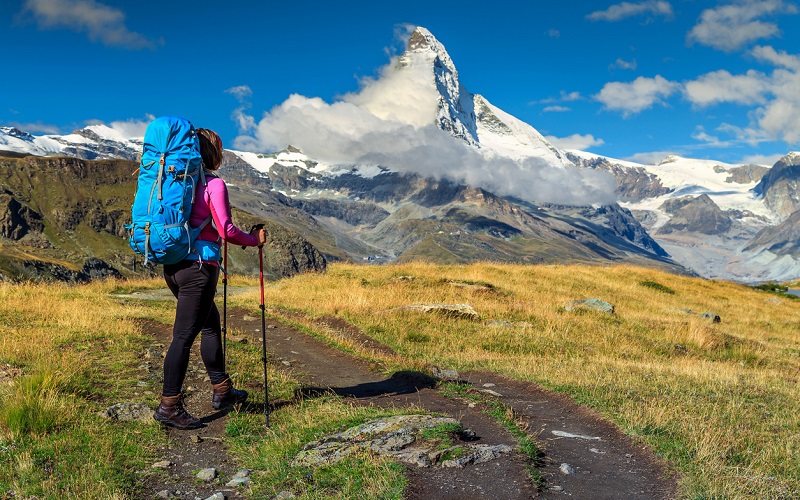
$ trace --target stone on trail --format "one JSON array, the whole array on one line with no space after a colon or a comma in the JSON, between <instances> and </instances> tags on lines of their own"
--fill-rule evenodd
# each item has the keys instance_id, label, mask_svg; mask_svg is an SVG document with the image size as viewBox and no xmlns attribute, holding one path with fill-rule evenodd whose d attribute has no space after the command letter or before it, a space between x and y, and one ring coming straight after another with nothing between
<instances>
[{"instance_id":1,"label":"stone on trail","mask_svg":"<svg viewBox=\"0 0 800 500\"><path fill-rule=\"evenodd\" d=\"M459 374L456 370L450 369L443 369L439 367L435 366L431 370L433 377L446 381L459 381Z\"/></svg>"},{"instance_id":2,"label":"stone on trail","mask_svg":"<svg viewBox=\"0 0 800 500\"><path fill-rule=\"evenodd\" d=\"M284 491L279 492L277 496L276 494L275 500L287 500L296 498L294 494L292 492L284 490Z\"/></svg>"},{"instance_id":3,"label":"stone on trail","mask_svg":"<svg viewBox=\"0 0 800 500\"><path fill-rule=\"evenodd\" d=\"M570 311L578 309L588 309L610 314L614 314L615 307L609 303L596 298L588 298L583 300L575 300L569 301L564 305L565 310Z\"/></svg>"},{"instance_id":4,"label":"stone on trail","mask_svg":"<svg viewBox=\"0 0 800 500\"><path fill-rule=\"evenodd\" d=\"M570 475L575 473L575 471L573 467L566 463L562 463L559 470L564 474L566 475Z\"/></svg>"},{"instance_id":5,"label":"stone on trail","mask_svg":"<svg viewBox=\"0 0 800 500\"><path fill-rule=\"evenodd\" d=\"M251 482L250 475L251 471L247 469L242 469L237 472L233 477L226 485L226 487L238 487L244 485L249 485Z\"/></svg>"},{"instance_id":6,"label":"stone on trail","mask_svg":"<svg viewBox=\"0 0 800 500\"><path fill-rule=\"evenodd\" d=\"M226 500L226 499L225 495L221 492L217 492L212 495L206 498L205 500Z\"/></svg>"},{"instance_id":7,"label":"stone on trail","mask_svg":"<svg viewBox=\"0 0 800 500\"><path fill-rule=\"evenodd\" d=\"M559 437L570 438L582 439L587 440L601 440L601 437L596 437L584 435L570 433L565 431L553 430L552 434Z\"/></svg>"},{"instance_id":8,"label":"stone on trail","mask_svg":"<svg viewBox=\"0 0 800 500\"><path fill-rule=\"evenodd\" d=\"M466 448L472 452L458 459L442 461L441 466L447 468L463 468L468 465L473 464L477 464L487 462L498 458L502 455L512 452L513 448L507 445L482 445L470 445Z\"/></svg>"},{"instance_id":9,"label":"stone on trail","mask_svg":"<svg viewBox=\"0 0 800 500\"><path fill-rule=\"evenodd\" d=\"M138 403L124 402L115 404L105 410L101 411L100 415L113 420L126 421L136 421L146 423L152 423L156 421L152 418L153 411L146 403Z\"/></svg>"},{"instance_id":10,"label":"stone on trail","mask_svg":"<svg viewBox=\"0 0 800 500\"><path fill-rule=\"evenodd\" d=\"M201 471L197 473L196 477L201 480L207 482L214 480L217 476L217 470L214 468L206 468L201 470Z\"/></svg>"},{"instance_id":11,"label":"stone on trail","mask_svg":"<svg viewBox=\"0 0 800 500\"><path fill-rule=\"evenodd\" d=\"M490 389L478 389L478 392L490 395L496 397L502 397L502 394Z\"/></svg>"},{"instance_id":12,"label":"stone on trail","mask_svg":"<svg viewBox=\"0 0 800 500\"><path fill-rule=\"evenodd\" d=\"M248 469L241 469L232 477L235 478L243 478L250 477L252 471Z\"/></svg>"},{"instance_id":13,"label":"stone on trail","mask_svg":"<svg viewBox=\"0 0 800 500\"><path fill-rule=\"evenodd\" d=\"M168 460L162 460L151 465L151 469L152 468L166 469L174 465L174 463Z\"/></svg>"},{"instance_id":14,"label":"stone on trail","mask_svg":"<svg viewBox=\"0 0 800 500\"><path fill-rule=\"evenodd\" d=\"M170 499L175 497L174 493L168 490L161 490L156 494L156 498L163 499Z\"/></svg>"}]
</instances>

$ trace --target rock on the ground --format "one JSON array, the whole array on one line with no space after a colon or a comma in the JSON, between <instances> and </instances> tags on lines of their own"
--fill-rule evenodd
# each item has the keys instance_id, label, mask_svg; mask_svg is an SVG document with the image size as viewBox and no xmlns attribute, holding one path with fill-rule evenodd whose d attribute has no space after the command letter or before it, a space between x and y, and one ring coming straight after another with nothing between
<instances>
[{"instance_id":1,"label":"rock on the ground","mask_svg":"<svg viewBox=\"0 0 800 500\"><path fill-rule=\"evenodd\" d=\"M214 480L217 476L217 470L214 468L206 468L198 472L196 476L200 480L208 482Z\"/></svg>"},{"instance_id":2,"label":"rock on the ground","mask_svg":"<svg viewBox=\"0 0 800 500\"><path fill-rule=\"evenodd\" d=\"M570 475L575 473L574 468L570 465L566 463L562 463L559 469L562 473L566 475Z\"/></svg>"},{"instance_id":3,"label":"rock on the ground","mask_svg":"<svg viewBox=\"0 0 800 500\"><path fill-rule=\"evenodd\" d=\"M251 476L252 471L248 469L241 469L232 477L235 478L246 478Z\"/></svg>"},{"instance_id":4,"label":"rock on the ground","mask_svg":"<svg viewBox=\"0 0 800 500\"><path fill-rule=\"evenodd\" d=\"M722 321L721 320L720 316L712 312L705 312L701 314L702 318L710 321L714 323L719 323Z\"/></svg>"},{"instance_id":5,"label":"rock on the ground","mask_svg":"<svg viewBox=\"0 0 800 500\"><path fill-rule=\"evenodd\" d=\"M596 298L589 298L581 300L575 300L569 301L565 304L564 308L568 311L579 309L588 309L610 314L613 314L615 309L613 305L609 303Z\"/></svg>"},{"instance_id":6,"label":"rock on the ground","mask_svg":"<svg viewBox=\"0 0 800 500\"><path fill-rule=\"evenodd\" d=\"M461 427L460 423L453 418L424 415L402 415L374 420L337 434L326 436L317 441L307 444L295 458L291 465L300 466L326 465L334 463L360 450L367 449L378 455L387 457L420 467L430 467L439 463L442 467L462 468L468 465L488 462L514 450L508 445L469 444L453 446L445 449L436 449L440 442L435 439L425 439L424 430L446 425ZM442 458L455 453L461 455L459 459L442 460ZM475 436L473 431L465 431L462 435L466 433Z\"/></svg>"},{"instance_id":7,"label":"rock on the ground","mask_svg":"<svg viewBox=\"0 0 800 500\"><path fill-rule=\"evenodd\" d=\"M163 460L155 463L151 465L151 469L152 468L166 469L174 465L174 463L168 460Z\"/></svg>"},{"instance_id":8,"label":"rock on the ground","mask_svg":"<svg viewBox=\"0 0 800 500\"><path fill-rule=\"evenodd\" d=\"M478 392L490 395L496 397L502 397L502 394L490 389L478 389Z\"/></svg>"},{"instance_id":9,"label":"rock on the ground","mask_svg":"<svg viewBox=\"0 0 800 500\"><path fill-rule=\"evenodd\" d=\"M435 366L431 370L433 376L441 380L448 381L456 381L460 380L458 371L451 369L443 369L439 367Z\"/></svg>"},{"instance_id":10,"label":"rock on the ground","mask_svg":"<svg viewBox=\"0 0 800 500\"><path fill-rule=\"evenodd\" d=\"M251 483L251 479L248 477L235 477L226 483L226 487L234 488L245 485L249 485Z\"/></svg>"},{"instance_id":11,"label":"rock on the ground","mask_svg":"<svg viewBox=\"0 0 800 500\"><path fill-rule=\"evenodd\" d=\"M163 499L170 499L175 497L174 493L168 490L161 490L156 494L156 498Z\"/></svg>"},{"instance_id":12,"label":"rock on the ground","mask_svg":"<svg viewBox=\"0 0 800 500\"><path fill-rule=\"evenodd\" d=\"M436 417L428 415L398 415L374 420L333 435L326 436L317 441L308 443L292 462L294 466L309 466L335 463L359 450L368 449L379 455L390 456L405 462L423 466L429 466L436 461L430 458L431 448L422 437L422 431L446 424L460 426L457 420L447 417Z\"/></svg>"},{"instance_id":13,"label":"rock on the ground","mask_svg":"<svg viewBox=\"0 0 800 500\"><path fill-rule=\"evenodd\" d=\"M287 500L296 498L294 494L292 492L284 490L285 491L282 491L276 495L275 500Z\"/></svg>"},{"instance_id":14,"label":"rock on the ground","mask_svg":"<svg viewBox=\"0 0 800 500\"><path fill-rule=\"evenodd\" d=\"M136 421L146 423L152 423L156 421L152 418L153 410L147 404L143 403L122 402L113 405L105 410L100 412L101 416L114 420L125 421Z\"/></svg>"},{"instance_id":15,"label":"rock on the ground","mask_svg":"<svg viewBox=\"0 0 800 500\"><path fill-rule=\"evenodd\" d=\"M414 311L429 314L437 314L474 320L480 320L480 316L469 304L451 304L428 303L424 304L413 304L393 309L390 311Z\"/></svg>"},{"instance_id":16,"label":"rock on the ground","mask_svg":"<svg viewBox=\"0 0 800 500\"><path fill-rule=\"evenodd\" d=\"M463 468L468 465L473 464L477 464L487 462L498 458L502 455L512 452L513 448L507 445L482 445L469 445L466 447L469 451L467 455L457 459L442 461L441 467L459 468Z\"/></svg>"},{"instance_id":17,"label":"rock on the ground","mask_svg":"<svg viewBox=\"0 0 800 500\"><path fill-rule=\"evenodd\" d=\"M224 500L226 499L225 495L221 492L217 492L212 495L206 498L205 500Z\"/></svg>"}]
</instances>

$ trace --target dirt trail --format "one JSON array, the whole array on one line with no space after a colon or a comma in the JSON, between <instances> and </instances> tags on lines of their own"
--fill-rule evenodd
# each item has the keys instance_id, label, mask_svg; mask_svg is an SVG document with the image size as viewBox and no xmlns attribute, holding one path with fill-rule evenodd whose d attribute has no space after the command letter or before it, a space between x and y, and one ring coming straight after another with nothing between
<instances>
[{"instance_id":1,"label":"dirt trail","mask_svg":"<svg viewBox=\"0 0 800 500\"><path fill-rule=\"evenodd\" d=\"M527 470L530 460L519 451L486 463L468 466L464 469L408 468L409 486L406 496L411 499L521 499L525 498L658 499L675 498L676 480L668 476L666 466L649 449L634 444L614 426L593 412L574 404L564 396L545 391L535 385L516 381L491 373L473 372L461 374L461 378L479 388L488 383L502 403L512 406L526 424L544 454L537 466L545 481L545 486L537 490ZM267 341L271 370L290 370L306 385L304 391L309 398L320 391L332 390L345 397L355 398L358 404L391 407L415 406L454 417L476 433L478 443L516 445L515 438L477 406L444 397L435 387L436 381L418 373L398 373L387 379L372 364L344 353L287 325L268 320ZM187 408L197 417L205 416L209 427L197 431L167 430L173 444L163 458L175 463L163 481L145 485L151 495L165 489L181 489L181 477L196 491L184 498L205 497L226 488L204 488L194 480L192 472L203 467L217 467L225 479L237 472L224 453L224 414L212 412L209 405L210 391L201 371L189 373L186 384L202 389L187 399ZM241 310L229 311L228 330L238 329L250 336L252 342L261 343L260 320ZM159 341L169 344L170 326L147 323L146 332L154 334ZM350 326L334 321L326 326L353 330ZM559 470L565 462L575 471L568 475ZM198 367L199 356L194 352L190 366ZM227 498L237 498L234 488L226 490ZM378 349L390 349L385 346L375 345Z\"/></svg>"}]
</instances>

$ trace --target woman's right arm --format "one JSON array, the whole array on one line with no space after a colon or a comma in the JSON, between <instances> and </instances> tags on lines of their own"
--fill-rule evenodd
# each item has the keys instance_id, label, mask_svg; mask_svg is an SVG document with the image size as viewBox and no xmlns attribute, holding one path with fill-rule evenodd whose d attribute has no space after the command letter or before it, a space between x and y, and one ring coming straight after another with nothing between
<instances>
[{"instance_id":1,"label":"woman's right arm","mask_svg":"<svg viewBox=\"0 0 800 500\"><path fill-rule=\"evenodd\" d=\"M263 229L254 231L253 234L247 234L233 224L226 185L222 179L216 178L209 180L206 190L209 199L208 200L215 226L220 237L233 244L245 246L258 246L264 244L266 235Z\"/></svg>"}]
</instances>

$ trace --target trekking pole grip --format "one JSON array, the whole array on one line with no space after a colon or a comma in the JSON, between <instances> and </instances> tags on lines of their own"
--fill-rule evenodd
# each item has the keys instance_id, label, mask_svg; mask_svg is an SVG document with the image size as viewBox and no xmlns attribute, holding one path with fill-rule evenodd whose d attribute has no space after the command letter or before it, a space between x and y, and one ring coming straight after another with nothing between
<instances>
[{"instance_id":1,"label":"trekking pole grip","mask_svg":"<svg viewBox=\"0 0 800 500\"><path fill-rule=\"evenodd\" d=\"M254 231L264 229L265 224L261 223L259 223L251 226L249 233L250 234L254 233L252 232ZM264 246L261 244L257 246L260 248ZM246 246L245 246L240 247L244 250L245 248L246 250Z\"/></svg>"}]
</instances>

